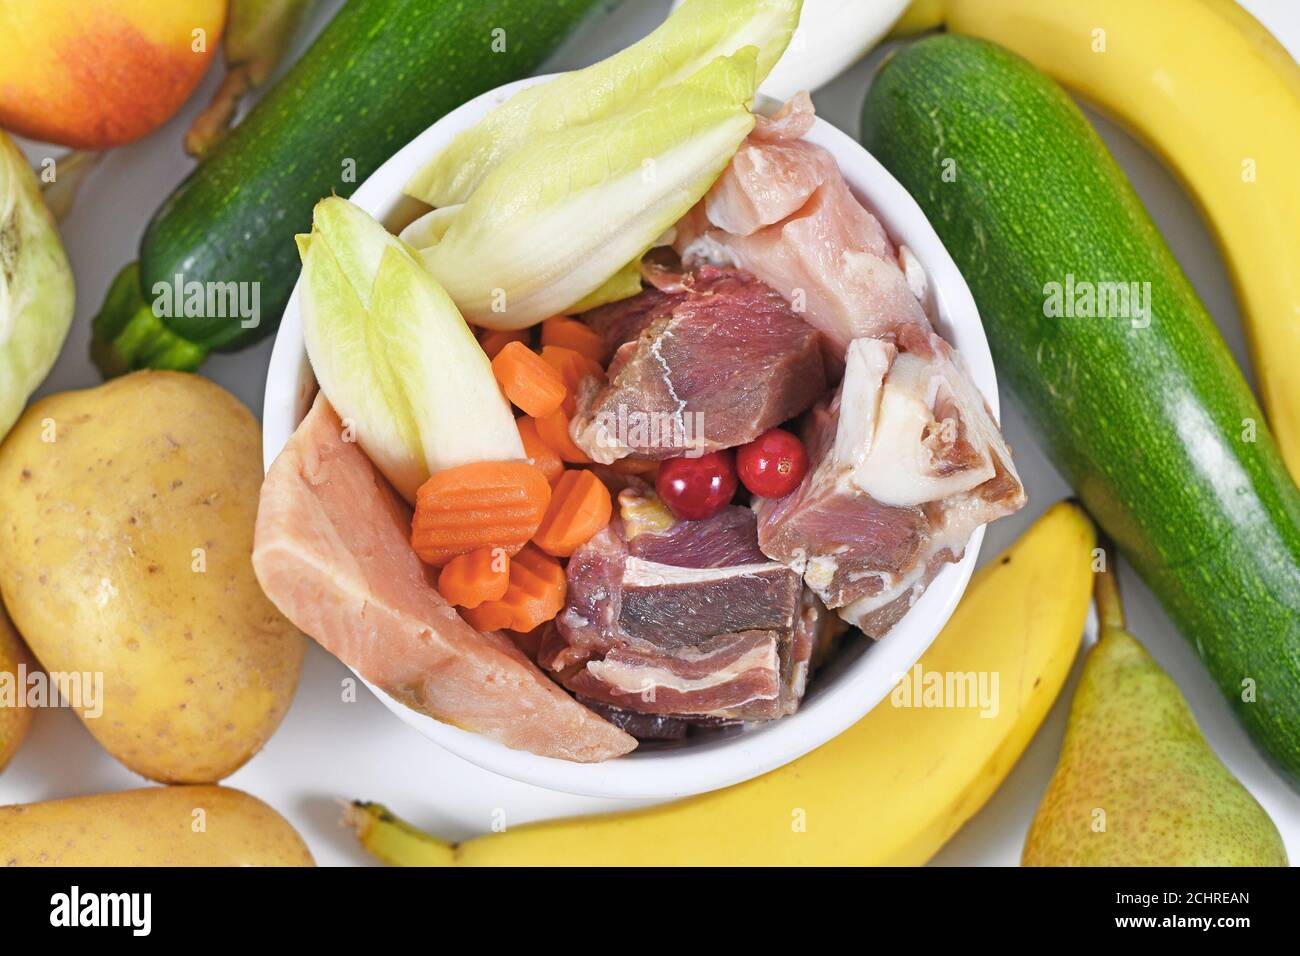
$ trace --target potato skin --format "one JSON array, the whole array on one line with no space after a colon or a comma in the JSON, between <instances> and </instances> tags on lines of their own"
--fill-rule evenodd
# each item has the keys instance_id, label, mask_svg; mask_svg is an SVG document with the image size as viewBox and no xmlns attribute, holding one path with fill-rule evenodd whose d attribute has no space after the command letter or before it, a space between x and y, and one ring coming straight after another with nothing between
<instances>
[{"instance_id":1,"label":"potato skin","mask_svg":"<svg viewBox=\"0 0 1300 956\"><path fill-rule=\"evenodd\" d=\"M288 822L268 805L241 791L218 786L195 785L146 788L115 793L0 807L0 866L314 866L313 858L303 840Z\"/></svg>"},{"instance_id":2,"label":"potato skin","mask_svg":"<svg viewBox=\"0 0 1300 956\"><path fill-rule=\"evenodd\" d=\"M0 770L2 770L18 749L26 735L33 713L30 708L23 706L6 707L0 700ZM29 671L34 667L34 662L9 620L2 606L0 606L0 673L12 673L16 694L23 694L23 688L18 683L18 667L20 663L26 664Z\"/></svg>"},{"instance_id":3,"label":"potato skin","mask_svg":"<svg viewBox=\"0 0 1300 956\"><path fill-rule=\"evenodd\" d=\"M193 783L217 782L247 761L269 738L291 703L304 653L304 639L265 598L253 574L250 557L261 476L260 428L242 404L218 386L194 374L142 371L87 390L50 396L30 407L0 448L0 595L36 658L49 671L103 673L103 713L95 719L77 711L99 743L131 769L155 781Z\"/></svg>"}]
</instances>

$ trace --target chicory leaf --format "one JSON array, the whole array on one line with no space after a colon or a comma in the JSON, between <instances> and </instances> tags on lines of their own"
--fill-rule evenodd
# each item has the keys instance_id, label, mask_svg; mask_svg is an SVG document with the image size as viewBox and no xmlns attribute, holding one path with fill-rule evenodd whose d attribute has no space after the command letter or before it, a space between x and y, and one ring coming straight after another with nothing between
<instances>
[{"instance_id":1,"label":"chicory leaf","mask_svg":"<svg viewBox=\"0 0 1300 956\"><path fill-rule=\"evenodd\" d=\"M450 298L417 259L414 251L359 207L343 198L329 197L316 205L311 235L297 236L303 267L299 290L304 336L311 365L326 396L372 461L409 502L432 472L468 462L524 458L524 451L511 411L494 378L489 361Z\"/></svg>"},{"instance_id":2,"label":"chicory leaf","mask_svg":"<svg viewBox=\"0 0 1300 956\"><path fill-rule=\"evenodd\" d=\"M622 111L656 91L681 83L718 57L730 55L749 45L757 48L756 81L760 84L785 50L799 20L802 0L687 0L654 31L634 45L598 63L519 92L470 129L460 134L413 177L405 192L436 207L465 203L483 180L515 150L542 134L600 120Z\"/></svg>"},{"instance_id":3,"label":"chicory leaf","mask_svg":"<svg viewBox=\"0 0 1300 956\"><path fill-rule=\"evenodd\" d=\"M450 220L437 243L420 251L427 266L471 323L495 329L525 328L580 303L645 252L700 199L719 176L755 123L748 107L755 91L757 50L749 46L728 57L720 57L684 81L638 100L625 110L593 122L537 136L494 168Z\"/></svg>"}]
</instances>

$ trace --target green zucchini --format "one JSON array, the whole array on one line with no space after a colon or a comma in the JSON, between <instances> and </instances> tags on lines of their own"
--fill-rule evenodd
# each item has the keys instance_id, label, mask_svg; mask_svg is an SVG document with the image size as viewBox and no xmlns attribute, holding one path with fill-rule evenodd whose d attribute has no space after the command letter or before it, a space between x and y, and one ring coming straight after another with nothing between
<instances>
[{"instance_id":1,"label":"green zucchini","mask_svg":"<svg viewBox=\"0 0 1300 956\"><path fill-rule=\"evenodd\" d=\"M1300 783L1300 494L1285 469L1262 412L1214 324L1127 180L1086 118L1059 86L1023 59L986 41L939 35L901 49L881 67L862 110L862 142L918 200L974 292L1002 382L1008 386L1052 460L1142 576L1204 662L1248 731L1294 785ZM1125 310L1118 283L1134 283Z\"/></svg>"},{"instance_id":2,"label":"green zucchini","mask_svg":"<svg viewBox=\"0 0 1300 956\"><path fill-rule=\"evenodd\" d=\"M193 369L210 350L236 350L274 332L300 269L294 233L310 231L315 202L331 193L347 196L397 150L447 112L480 93L533 72L581 20L610 0L351 0L337 13L301 59L157 211L142 238L136 288L124 270L94 324L93 357L106 376L141 367Z\"/></svg>"}]
</instances>

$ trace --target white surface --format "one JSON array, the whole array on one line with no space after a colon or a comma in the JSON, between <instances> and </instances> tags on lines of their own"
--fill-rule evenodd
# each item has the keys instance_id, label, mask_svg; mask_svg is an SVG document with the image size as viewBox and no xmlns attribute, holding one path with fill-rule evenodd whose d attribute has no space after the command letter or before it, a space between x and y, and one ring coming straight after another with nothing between
<instances>
[{"instance_id":1,"label":"white surface","mask_svg":"<svg viewBox=\"0 0 1300 956\"><path fill-rule=\"evenodd\" d=\"M563 814L598 812L624 804L545 791L480 770L427 741L397 721L367 692L356 703L343 703L340 682L351 674L334 659L312 646L293 707L269 746L226 782L262 797L294 822L321 864L371 863L339 826L339 801L358 797L380 800L418 824L454 839L489 830L496 812L510 825ZM135 257L138 237L158 204L191 168L179 145L184 127L217 85L213 74L178 118L144 142L111 153L93 176L64 226L65 241L76 272L80 300L73 332L44 392L91 386L99 380L86 356L90 321L117 269ZM1183 689L1212 747L1274 818L1282 832L1292 861L1300 862L1300 799L1259 756L1195 656L1133 573L1125 566L1121 573L1131 628ZM1148 153L1108 122L1096 120L1103 136L1125 169L1245 369L1249 368L1230 285L1204 226L1187 197ZM26 745L0 778L0 803L21 802L123 789L144 784L101 749L70 712L39 712ZM1031 816L1056 764L1073 677L1045 724L1001 789L934 860L938 864L1015 865ZM984 558L996 554L1067 488L1033 444L1013 404L1007 402L1002 419L1032 500L1025 512L991 526ZM668 0L639 1L622 6L556 63L559 68L583 65L626 45L652 28L667 13ZM853 135L863 95L882 53L876 53L814 96L820 115ZM270 342L253 350L211 360L204 371L260 412ZM1245 0L1244 4L1300 57L1300 10L1292 0ZM34 159L61 152L26 143ZM338 5L327 0L320 19Z\"/></svg>"},{"instance_id":2,"label":"white surface","mask_svg":"<svg viewBox=\"0 0 1300 956\"><path fill-rule=\"evenodd\" d=\"M425 736L476 766L548 789L597 797L679 798L731 785L775 769L817 747L849 727L887 696L901 674L907 673L948 621L978 559L983 528L971 536L962 560L945 568L883 642L874 646L860 636L844 642L835 661L814 680L806 700L795 715L722 735L642 747L624 758L593 764L580 764L510 749L497 741L442 723L409 708L373 686L369 687L391 712ZM997 416L999 401L993 364L978 313L966 283L914 199L859 143L820 119L804 137L831 152L849 184L867 201L895 240L907 246L927 272L927 306L947 340L961 350L974 381ZM353 201L393 230L404 229L413 210L401 189L428 159L489 112L535 80L523 80L481 95L441 119L376 170L354 193ZM306 413L315 380L307 364L297 286L286 308L270 362L263 415L264 461L268 469ZM765 98L756 108L771 115L782 104Z\"/></svg>"}]
</instances>

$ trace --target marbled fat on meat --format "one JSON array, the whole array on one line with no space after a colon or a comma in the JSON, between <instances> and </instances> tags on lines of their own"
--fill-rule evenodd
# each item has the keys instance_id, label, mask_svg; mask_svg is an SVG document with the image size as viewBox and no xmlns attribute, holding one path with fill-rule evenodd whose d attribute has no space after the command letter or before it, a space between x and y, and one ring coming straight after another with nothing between
<instances>
[{"instance_id":1,"label":"marbled fat on meat","mask_svg":"<svg viewBox=\"0 0 1300 956\"><path fill-rule=\"evenodd\" d=\"M635 712L672 716L770 720L798 703L790 692L795 636L803 609L803 586L797 572L765 557L758 548L755 518L749 509L733 506L704 521L669 522L650 530L618 518L573 555L568 568L568 596L553 638L544 641L539 660L580 696ZM623 492L620 508L631 515L638 496L651 497L645 488Z\"/></svg>"}]
</instances>

